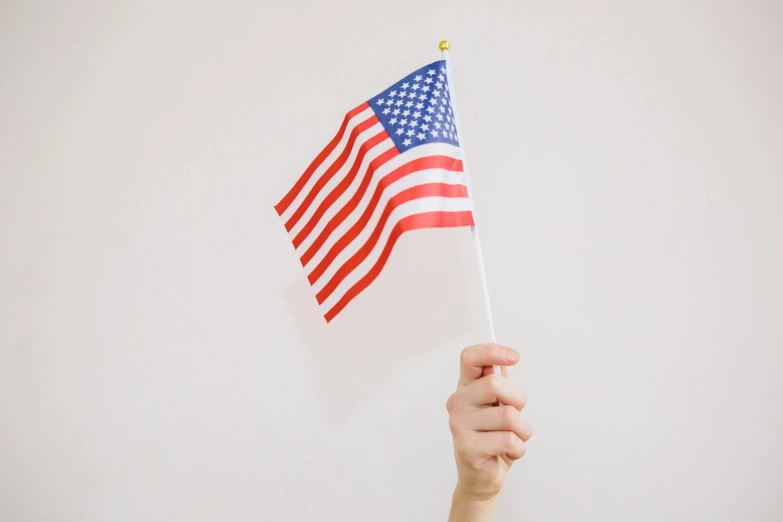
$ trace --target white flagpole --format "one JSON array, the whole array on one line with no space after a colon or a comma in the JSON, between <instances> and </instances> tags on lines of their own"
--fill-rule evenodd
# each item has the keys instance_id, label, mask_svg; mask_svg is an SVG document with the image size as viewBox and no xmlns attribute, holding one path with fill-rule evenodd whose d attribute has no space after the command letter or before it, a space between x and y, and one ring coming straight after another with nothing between
<instances>
[{"instance_id":1,"label":"white flagpole","mask_svg":"<svg viewBox=\"0 0 783 522\"><path fill-rule=\"evenodd\" d=\"M491 309L487 282L481 246L479 237L478 224L473 196L473 192L471 188L466 159L465 149L462 135L460 129L457 106L449 56L450 43L445 40L440 42L439 48L442 52L446 65L446 76L449 89L449 94L452 108L454 113L453 117L462 157L463 169L467 182L468 192L473 208L473 217L475 225L471 229L478 259L479 269L481 279L483 286L485 309L490 332L490 339L494 344L496 341L493 319ZM493 369L495 373L501 373L500 366L494 365Z\"/></svg>"}]
</instances>

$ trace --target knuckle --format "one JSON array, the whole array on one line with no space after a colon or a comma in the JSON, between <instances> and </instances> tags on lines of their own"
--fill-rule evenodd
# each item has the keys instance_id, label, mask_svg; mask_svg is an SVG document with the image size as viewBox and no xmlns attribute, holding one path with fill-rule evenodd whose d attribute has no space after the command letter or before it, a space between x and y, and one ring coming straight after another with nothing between
<instances>
[{"instance_id":1,"label":"knuckle","mask_svg":"<svg viewBox=\"0 0 783 522\"><path fill-rule=\"evenodd\" d=\"M522 458L526 453L526 444L522 441L520 440L515 450L517 458Z\"/></svg>"},{"instance_id":2,"label":"knuckle","mask_svg":"<svg viewBox=\"0 0 783 522\"><path fill-rule=\"evenodd\" d=\"M446 408L449 413L451 413L455 411L457 407L457 404L459 400L459 397L457 392L456 392L449 396L449 397L446 402Z\"/></svg>"},{"instance_id":3,"label":"knuckle","mask_svg":"<svg viewBox=\"0 0 783 522\"><path fill-rule=\"evenodd\" d=\"M527 447L525 443L523 441L520 446L520 458L524 456L525 455L527 451Z\"/></svg>"},{"instance_id":4,"label":"knuckle","mask_svg":"<svg viewBox=\"0 0 783 522\"><path fill-rule=\"evenodd\" d=\"M505 446L514 452L518 448L521 441L515 433L511 432L506 432L505 437Z\"/></svg>"},{"instance_id":5,"label":"knuckle","mask_svg":"<svg viewBox=\"0 0 783 522\"><path fill-rule=\"evenodd\" d=\"M501 408L502 421L505 426L512 426L517 422L518 412L513 406L506 405Z\"/></svg>"}]
</instances>

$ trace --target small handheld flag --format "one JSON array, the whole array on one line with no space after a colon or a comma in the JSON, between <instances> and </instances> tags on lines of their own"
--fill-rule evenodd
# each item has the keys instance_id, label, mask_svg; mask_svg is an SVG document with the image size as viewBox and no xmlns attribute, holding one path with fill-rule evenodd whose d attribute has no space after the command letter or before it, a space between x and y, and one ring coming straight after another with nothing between
<instances>
[{"instance_id":1,"label":"small handheld flag","mask_svg":"<svg viewBox=\"0 0 783 522\"><path fill-rule=\"evenodd\" d=\"M474 220L460 146L445 59L420 68L347 113L338 132L309 166L275 208L283 220L327 322L331 321L349 303L375 280L385 265L396 241L406 231L428 228L474 226Z\"/></svg>"}]
</instances>

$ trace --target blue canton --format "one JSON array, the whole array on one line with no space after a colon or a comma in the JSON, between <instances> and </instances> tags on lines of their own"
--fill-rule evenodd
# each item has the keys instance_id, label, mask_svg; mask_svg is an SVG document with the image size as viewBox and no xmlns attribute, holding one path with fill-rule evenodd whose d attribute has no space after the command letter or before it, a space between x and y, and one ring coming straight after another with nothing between
<instances>
[{"instance_id":1,"label":"blue canton","mask_svg":"<svg viewBox=\"0 0 783 522\"><path fill-rule=\"evenodd\" d=\"M403 152L413 147L429 143L441 142L459 146L447 79L445 61L440 60L419 69L370 100L369 103L399 151Z\"/></svg>"}]
</instances>

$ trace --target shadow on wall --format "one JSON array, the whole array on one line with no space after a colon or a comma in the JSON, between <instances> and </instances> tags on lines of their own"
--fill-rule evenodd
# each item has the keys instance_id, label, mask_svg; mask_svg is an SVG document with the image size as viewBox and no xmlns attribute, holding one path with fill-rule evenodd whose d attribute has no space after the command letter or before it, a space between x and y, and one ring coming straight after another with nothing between
<instances>
[{"instance_id":1,"label":"shadow on wall","mask_svg":"<svg viewBox=\"0 0 783 522\"><path fill-rule=\"evenodd\" d=\"M364 292L357 297L329 324L324 319L303 271L283 289L282 298L310 357L310 371L313 376L326 423L340 423L347 419L358 406L378 392L395 369L406 361L471 331L471 318L468 303L469 293L465 277L465 245L470 243L469 229L441 229L408 232L401 237L381 274Z\"/></svg>"}]
</instances>

